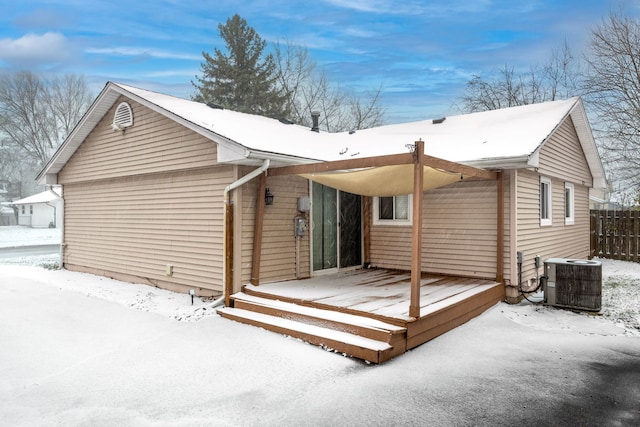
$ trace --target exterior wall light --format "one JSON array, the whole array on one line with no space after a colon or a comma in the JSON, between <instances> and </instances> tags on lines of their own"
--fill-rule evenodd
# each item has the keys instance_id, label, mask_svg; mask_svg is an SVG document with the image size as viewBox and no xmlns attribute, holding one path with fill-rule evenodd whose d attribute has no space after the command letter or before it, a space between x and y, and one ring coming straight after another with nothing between
<instances>
[{"instance_id":1,"label":"exterior wall light","mask_svg":"<svg viewBox=\"0 0 640 427\"><path fill-rule=\"evenodd\" d=\"M270 206L268 205L273 205L274 195L270 192L269 188L266 188L265 195L265 205Z\"/></svg>"}]
</instances>

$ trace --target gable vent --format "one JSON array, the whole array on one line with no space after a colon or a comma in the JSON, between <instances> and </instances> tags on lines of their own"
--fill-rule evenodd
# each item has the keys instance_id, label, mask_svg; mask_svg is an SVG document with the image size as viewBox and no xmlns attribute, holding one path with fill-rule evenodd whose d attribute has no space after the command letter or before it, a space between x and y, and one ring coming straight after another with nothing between
<instances>
[{"instance_id":1,"label":"gable vent","mask_svg":"<svg viewBox=\"0 0 640 427\"><path fill-rule=\"evenodd\" d=\"M130 106L127 102L121 102L118 106L115 112L113 120L112 127L115 130L122 130L133 125L133 115L132 110Z\"/></svg>"}]
</instances>

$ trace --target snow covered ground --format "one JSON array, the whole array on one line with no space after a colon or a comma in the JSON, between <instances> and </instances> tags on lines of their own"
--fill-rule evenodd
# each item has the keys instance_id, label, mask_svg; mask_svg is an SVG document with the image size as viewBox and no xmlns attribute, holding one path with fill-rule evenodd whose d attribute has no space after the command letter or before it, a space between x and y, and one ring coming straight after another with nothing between
<instances>
[{"instance_id":1,"label":"snow covered ground","mask_svg":"<svg viewBox=\"0 0 640 427\"><path fill-rule=\"evenodd\" d=\"M0 273L0 425L14 426L49 425L187 426L200 425L533 425L640 425L640 264L603 260L603 310L601 315L583 314L524 302L515 306L502 303L464 325L382 365L368 365L280 335L220 318L206 301L196 298L192 306L190 296L85 274L38 267L58 260L56 256L2 260ZM48 231L0 226L0 248L57 238Z\"/></svg>"},{"instance_id":2,"label":"snow covered ground","mask_svg":"<svg viewBox=\"0 0 640 427\"><path fill-rule=\"evenodd\" d=\"M34 245L55 244L59 244L61 239L61 230L58 228L33 228L22 226L4 226L0 228L0 248Z\"/></svg>"}]
</instances>

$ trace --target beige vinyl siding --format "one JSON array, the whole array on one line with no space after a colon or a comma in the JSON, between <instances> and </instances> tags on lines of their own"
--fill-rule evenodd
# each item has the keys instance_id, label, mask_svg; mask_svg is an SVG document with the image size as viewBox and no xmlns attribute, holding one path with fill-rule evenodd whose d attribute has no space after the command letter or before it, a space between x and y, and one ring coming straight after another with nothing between
<instances>
[{"instance_id":1,"label":"beige vinyl siding","mask_svg":"<svg viewBox=\"0 0 640 427\"><path fill-rule=\"evenodd\" d=\"M307 180L293 176L267 178L267 185L274 197L274 204L270 206L265 206L265 216L263 230L260 281L262 283L279 280L296 279L296 243L293 229L295 216L301 215L297 210L297 198L303 196L308 196L309 190L309 184ZM242 243L241 260L242 271L241 278L242 284L248 283L251 278L252 256L255 221L255 207L258 183L256 178L242 187L242 227L240 239ZM310 277L310 242L308 234L300 239L300 277ZM259 202L264 204L264 196L260 195ZM247 173L252 169L247 169L242 172Z\"/></svg>"},{"instance_id":2,"label":"beige vinyl siding","mask_svg":"<svg viewBox=\"0 0 640 427\"><path fill-rule=\"evenodd\" d=\"M547 143L542 147L540 154L538 172L542 175L548 175L565 181L588 186L592 186L592 177L583 151L578 139L572 120L569 116L556 131Z\"/></svg>"},{"instance_id":3,"label":"beige vinyl siding","mask_svg":"<svg viewBox=\"0 0 640 427\"><path fill-rule=\"evenodd\" d=\"M137 103L121 97L85 140L58 175L58 181L64 185L65 202L64 267L185 292L192 288L202 295L220 294L223 283L223 190L234 179L234 166L216 165L216 144L192 131ZM128 101L133 111L133 125L123 133L110 128L115 108L122 101ZM167 264L173 266L173 274L166 275Z\"/></svg>"},{"instance_id":4,"label":"beige vinyl siding","mask_svg":"<svg viewBox=\"0 0 640 427\"><path fill-rule=\"evenodd\" d=\"M588 198L589 188L592 184L592 177L571 118L567 117L541 149L538 171L518 170L518 200L517 219L518 223L517 250L524 253L522 280L525 285L544 273L542 267L536 272L534 261L536 255L540 256L542 261L552 257L569 258L587 258L589 253L589 221ZM548 226L540 226L540 180L542 176L551 180L552 206L552 224ZM566 182L574 184L575 222L570 225L565 225L565 186ZM517 272L514 276L514 283L517 283Z\"/></svg>"},{"instance_id":5,"label":"beige vinyl siding","mask_svg":"<svg viewBox=\"0 0 640 427\"><path fill-rule=\"evenodd\" d=\"M58 182L62 184L90 180L97 180L117 177L212 166L216 164L216 144L191 130L133 101L121 97L93 130L58 175ZM134 125L123 132L112 130L111 125L116 107L123 101L128 101L132 108L134 117Z\"/></svg>"},{"instance_id":6,"label":"beige vinyl siding","mask_svg":"<svg viewBox=\"0 0 640 427\"><path fill-rule=\"evenodd\" d=\"M565 180L551 177L552 207L552 226L540 226L540 175L532 171L519 170L518 175L518 229L517 250L524 252L523 273L522 278L524 283L536 277L534 259L537 254L543 261L551 257L570 258L587 258L589 250L589 230L588 187L574 183L575 221L573 225L565 225L564 206ZM544 269L540 268L539 275L543 274Z\"/></svg>"},{"instance_id":7,"label":"beige vinyl siding","mask_svg":"<svg viewBox=\"0 0 640 427\"><path fill-rule=\"evenodd\" d=\"M65 186L65 263L68 268L81 267L109 276L126 275L138 278L140 282L166 287L177 285L210 291L215 294L222 291L223 191L229 180L231 167L205 169L109 179L96 182L69 184ZM173 265L173 276L166 276L166 264Z\"/></svg>"},{"instance_id":8,"label":"beige vinyl siding","mask_svg":"<svg viewBox=\"0 0 640 427\"><path fill-rule=\"evenodd\" d=\"M300 214L297 210L297 198L309 195L309 184L307 180L296 176L279 176L268 178L267 185L274 197L274 204L270 206L265 206L265 214L263 232L260 279L261 283L280 280L296 279L296 238L294 234L294 218ZM253 245L254 209L257 181L244 187L245 194L244 225L242 237L243 246L242 265L249 267L242 273L242 280L246 283L250 279L251 253ZM310 242L308 234L300 239L300 277L310 277ZM264 196L257 201L264 204Z\"/></svg>"},{"instance_id":9,"label":"beige vinyl siding","mask_svg":"<svg viewBox=\"0 0 640 427\"><path fill-rule=\"evenodd\" d=\"M455 184L429 191L424 194L423 215L422 269L433 273L450 274L474 277L495 278L496 274L497 198L495 181L471 181ZM385 268L409 269L411 260L411 226L384 226L374 225L371 234L371 251L372 265Z\"/></svg>"},{"instance_id":10,"label":"beige vinyl siding","mask_svg":"<svg viewBox=\"0 0 640 427\"><path fill-rule=\"evenodd\" d=\"M515 229L517 222L515 210L515 198L511 197L515 193L514 182L515 172L507 171L503 171L503 196L504 208L503 215L504 225L503 246L504 250L503 255L503 271L505 283L510 283L512 279L513 275L511 267L511 261L515 252ZM497 217L496 222L497 225Z\"/></svg>"},{"instance_id":11,"label":"beige vinyl siding","mask_svg":"<svg viewBox=\"0 0 640 427\"><path fill-rule=\"evenodd\" d=\"M295 278L296 240L294 233L294 218L300 214L297 209L297 201L300 196L309 196L309 180L294 176L284 176L269 179L267 185L274 196L274 205L265 207L265 214L264 233L262 245L262 261L261 276L264 281L281 280ZM300 239L300 277L310 277L310 240L309 233Z\"/></svg>"}]
</instances>

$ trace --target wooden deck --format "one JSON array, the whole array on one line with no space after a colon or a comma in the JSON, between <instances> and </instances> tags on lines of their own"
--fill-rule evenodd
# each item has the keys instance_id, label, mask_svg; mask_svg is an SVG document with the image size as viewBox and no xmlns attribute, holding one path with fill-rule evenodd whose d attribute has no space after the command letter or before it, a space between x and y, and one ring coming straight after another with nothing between
<instances>
[{"instance_id":1,"label":"wooden deck","mask_svg":"<svg viewBox=\"0 0 640 427\"><path fill-rule=\"evenodd\" d=\"M428 341L468 321L504 299L505 294L504 285L491 280L424 274L421 279L420 318L409 317L410 285L410 272L370 269L358 269L305 279L263 284L259 286L245 285L243 291L232 296L232 306L217 310L224 317L302 339L313 344L333 349L375 363L380 363Z\"/></svg>"}]
</instances>

